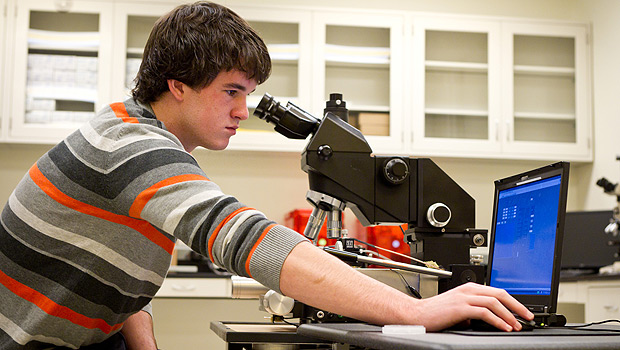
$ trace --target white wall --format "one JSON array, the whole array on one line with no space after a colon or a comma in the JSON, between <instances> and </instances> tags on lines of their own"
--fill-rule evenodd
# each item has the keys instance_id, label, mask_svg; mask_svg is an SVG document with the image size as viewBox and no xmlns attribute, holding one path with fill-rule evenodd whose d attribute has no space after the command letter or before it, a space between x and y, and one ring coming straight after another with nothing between
<instances>
[{"instance_id":1,"label":"white wall","mask_svg":"<svg viewBox=\"0 0 620 350\"><path fill-rule=\"evenodd\" d=\"M606 177L613 182L620 180L620 162L615 160L620 154L620 49L620 23L619 19L620 11L620 1L612 0L580 0L578 12L593 23L593 35L592 39L593 49L593 109L594 121L593 125L594 135L594 162L586 166L579 168L571 180L579 184L580 194L580 206L586 209L611 209L615 204L615 197L602 194L602 190L594 184L600 177Z\"/></svg>"},{"instance_id":2,"label":"white wall","mask_svg":"<svg viewBox=\"0 0 620 350\"><path fill-rule=\"evenodd\" d=\"M603 194L593 183L600 177L606 176L613 181L620 181L620 162L615 161L616 154L620 154L620 145L617 139L619 106L617 93L620 89L620 71L617 65L620 60L619 36L620 24L616 17L620 12L620 1L613 0L384 0L380 2L364 0L342 0L337 2L325 0L262 0L261 4L284 5L301 4L309 6L391 9L498 16L543 18L593 21L594 41L594 86L593 99L594 103L595 159L592 164L572 164L569 197L569 210L598 209L611 209L615 204L614 198ZM307 185L305 174L300 170L299 155L286 153L242 152L213 152L197 150L195 156L210 178L221 186L224 191L236 196L244 203L263 211L271 218L281 222L286 212L294 208L309 207L305 200ZM488 229L491 219L493 180L536 167L545 163L528 161L447 159L433 159L456 181L477 200L477 227ZM15 185L28 169L50 146L0 144L0 202L4 203ZM233 3L257 4L249 0L237 0Z\"/></svg>"}]
</instances>

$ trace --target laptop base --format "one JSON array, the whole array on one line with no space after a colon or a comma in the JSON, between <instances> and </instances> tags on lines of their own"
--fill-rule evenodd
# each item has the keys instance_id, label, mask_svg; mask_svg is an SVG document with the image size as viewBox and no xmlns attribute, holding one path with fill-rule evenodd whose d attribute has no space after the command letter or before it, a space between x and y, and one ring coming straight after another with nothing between
<instances>
[{"instance_id":1,"label":"laptop base","mask_svg":"<svg viewBox=\"0 0 620 350\"><path fill-rule=\"evenodd\" d=\"M560 314L554 313L534 313L534 321L538 326L549 327L560 327L565 326L567 321L565 316Z\"/></svg>"}]
</instances>

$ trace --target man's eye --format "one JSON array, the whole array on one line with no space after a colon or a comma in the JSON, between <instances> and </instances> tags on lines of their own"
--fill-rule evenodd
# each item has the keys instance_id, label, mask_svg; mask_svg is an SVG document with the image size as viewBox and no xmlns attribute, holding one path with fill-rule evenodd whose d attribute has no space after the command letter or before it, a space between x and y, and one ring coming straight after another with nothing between
<instances>
[{"instance_id":1,"label":"man's eye","mask_svg":"<svg viewBox=\"0 0 620 350\"><path fill-rule=\"evenodd\" d=\"M235 96L237 94L237 90L226 90L226 93L231 96Z\"/></svg>"}]
</instances>

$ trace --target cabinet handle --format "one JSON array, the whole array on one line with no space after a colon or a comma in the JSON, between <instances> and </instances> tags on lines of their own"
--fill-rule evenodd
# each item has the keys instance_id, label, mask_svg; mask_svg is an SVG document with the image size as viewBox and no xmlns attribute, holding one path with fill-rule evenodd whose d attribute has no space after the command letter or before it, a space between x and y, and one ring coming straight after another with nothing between
<instances>
[{"instance_id":1,"label":"cabinet handle","mask_svg":"<svg viewBox=\"0 0 620 350\"><path fill-rule=\"evenodd\" d=\"M500 134L499 125L500 125L499 121L496 120L495 122L496 128L496 142L500 142Z\"/></svg>"},{"instance_id":2,"label":"cabinet handle","mask_svg":"<svg viewBox=\"0 0 620 350\"><path fill-rule=\"evenodd\" d=\"M618 312L619 308L617 305L604 305L603 308L608 312Z\"/></svg>"},{"instance_id":3,"label":"cabinet handle","mask_svg":"<svg viewBox=\"0 0 620 350\"><path fill-rule=\"evenodd\" d=\"M73 4L73 0L55 0L55 2L56 10L59 12L68 12L70 11Z\"/></svg>"},{"instance_id":4,"label":"cabinet handle","mask_svg":"<svg viewBox=\"0 0 620 350\"><path fill-rule=\"evenodd\" d=\"M178 291L191 291L196 290L196 286L194 285L186 285L188 286L176 284L172 284L171 287L173 290Z\"/></svg>"},{"instance_id":5,"label":"cabinet handle","mask_svg":"<svg viewBox=\"0 0 620 350\"><path fill-rule=\"evenodd\" d=\"M506 141L510 142L511 140L512 142L512 136L511 138L512 130L512 125L508 120L506 123Z\"/></svg>"}]
</instances>

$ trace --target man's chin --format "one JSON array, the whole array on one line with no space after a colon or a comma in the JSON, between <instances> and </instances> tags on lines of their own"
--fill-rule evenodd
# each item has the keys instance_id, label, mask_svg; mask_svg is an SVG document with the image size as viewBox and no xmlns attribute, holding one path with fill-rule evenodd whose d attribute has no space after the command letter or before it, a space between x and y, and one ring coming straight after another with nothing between
<instances>
[{"instance_id":1,"label":"man's chin","mask_svg":"<svg viewBox=\"0 0 620 350\"><path fill-rule=\"evenodd\" d=\"M218 144L214 145L212 144L204 147L206 148L206 149L214 151L219 151L224 150L228 147L229 143L228 140L227 142L223 144Z\"/></svg>"}]
</instances>

